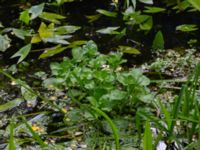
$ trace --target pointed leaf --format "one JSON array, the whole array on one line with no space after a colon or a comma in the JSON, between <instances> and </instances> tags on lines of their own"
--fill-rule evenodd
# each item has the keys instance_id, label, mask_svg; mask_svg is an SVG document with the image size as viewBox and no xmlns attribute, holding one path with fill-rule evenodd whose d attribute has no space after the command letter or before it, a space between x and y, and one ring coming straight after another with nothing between
<instances>
[{"instance_id":1,"label":"pointed leaf","mask_svg":"<svg viewBox=\"0 0 200 150\"><path fill-rule=\"evenodd\" d=\"M19 19L21 21L28 25L30 21L29 11L28 10L24 10L26 11L21 12Z\"/></svg>"},{"instance_id":2,"label":"pointed leaf","mask_svg":"<svg viewBox=\"0 0 200 150\"><path fill-rule=\"evenodd\" d=\"M10 101L4 104L0 105L0 113L11 109L15 107L20 105L24 100L22 99L18 99L20 98L16 99L12 101Z\"/></svg>"},{"instance_id":3,"label":"pointed leaf","mask_svg":"<svg viewBox=\"0 0 200 150\"><path fill-rule=\"evenodd\" d=\"M164 39L163 35L161 31L158 31L155 36L152 47L153 50L159 50L157 49L163 50L164 48Z\"/></svg>"},{"instance_id":4,"label":"pointed leaf","mask_svg":"<svg viewBox=\"0 0 200 150\"><path fill-rule=\"evenodd\" d=\"M120 49L118 50L124 53L135 54L140 54L140 51L137 49L133 47L125 46L120 45L118 49Z\"/></svg>"},{"instance_id":5,"label":"pointed leaf","mask_svg":"<svg viewBox=\"0 0 200 150\"><path fill-rule=\"evenodd\" d=\"M145 131L143 141L144 150L153 150L153 145L152 134L149 121L146 121L145 127Z\"/></svg>"},{"instance_id":6,"label":"pointed leaf","mask_svg":"<svg viewBox=\"0 0 200 150\"><path fill-rule=\"evenodd\" d=\"M53 23L60 24L60 21L58 21L66 18L66 17L55 13L43 12L39 17L45 20L49 21Z\"/></svg>"},{"instance_id":7,"label":"pointed leaf","mask_svg":"<svg viewBox=\"0 0 200 150\"><path fill-rule=\"evenodd\" d=\"M98 9L97 12L99 12L99 13L109 17L116 17L117 15L117 13L115 12L111 12L106 10L100 9Z\"/></svg>"},{"instance_id":8,"label":"pointed leaf","mask_svg":"<svg viewBox=\"0 0 200 150\"><path fill-rule=\"evenodd\" d=\"M31 20L37 18L42 12L44 8L44 3L41 3L41 4L33 6L29 9L29 13L31 13Z\"/></svg>"},{"instance_id":9,"label":"pointed leaf","mask_svg":"<svg viewBox=\"0 0 200 150\"><path fill-rule=\"evenodd\" d=\"M27 45L23 47L10 58L20 57L18 61L18 63L19 63L25 59L29 53L31 49L32 44L31 46L31 44L27 44Z\"/></svg>"},{"instance_id":10,"label":"pointed leaf","mask_svg":"<svg viewBox=\"0 0 200 150\"><path fill-rule=\"evenodd\" d=\"M1 52L5 52L11 45L10 46L11 39L7 37L9 36L5 35L0 35L0 50Z\"/></svg>"}]
</instances>

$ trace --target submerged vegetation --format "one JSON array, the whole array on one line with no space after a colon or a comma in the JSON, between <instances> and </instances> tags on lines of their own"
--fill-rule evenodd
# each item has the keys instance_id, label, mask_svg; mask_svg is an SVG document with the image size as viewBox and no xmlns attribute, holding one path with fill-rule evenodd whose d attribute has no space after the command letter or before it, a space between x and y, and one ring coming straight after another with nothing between
<instances>
[{"instance_id":1,"label":"submerged vegetation","mask_svg":"<svg viewBox=\"0 0 200 150\"><path fill-rule=\"evenodd\" d=\"M68 150L129 150L142 149L146 150L181 149L200 150L200 75L199 30L200 0L164 0L160 2L149 0L126 0L122 1L114 0L110 1L86 0L21 0L17 1L11 0L0 0L0 103L0 149L17 150L15 149Z\"/></svg>"}]
</instances>

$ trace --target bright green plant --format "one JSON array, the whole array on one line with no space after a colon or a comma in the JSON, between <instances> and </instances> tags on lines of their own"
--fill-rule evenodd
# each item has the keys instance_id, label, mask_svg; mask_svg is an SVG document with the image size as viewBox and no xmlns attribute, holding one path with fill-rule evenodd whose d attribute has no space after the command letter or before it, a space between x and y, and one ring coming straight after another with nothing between
<instances>
[{"instance_id":1,"label":"bright green plant","mask_svg":"<svg viewBox=\"0 0 200 150\"><path fill-rule=\"evenodd\" d=\"M96 45L90 40L85 46L72 49L72 59L64 58L63 62L59 63L52 63L51 66L52 73L52 77L44 81L45 87L49 87L66 88L70 96L74 96L77 100L83 103L89 103L98 108L105 111L111 111L115 109L120 110L127 107L134 107L135 103L149 103L148 90L146 86L150 83L149 79L142 75L141 71L137 69L132 69L128 71L120 70L120 64L126 61L122 59L122 53L111 53L108 55L98 54Z\"/></svg>"}]
</instances>

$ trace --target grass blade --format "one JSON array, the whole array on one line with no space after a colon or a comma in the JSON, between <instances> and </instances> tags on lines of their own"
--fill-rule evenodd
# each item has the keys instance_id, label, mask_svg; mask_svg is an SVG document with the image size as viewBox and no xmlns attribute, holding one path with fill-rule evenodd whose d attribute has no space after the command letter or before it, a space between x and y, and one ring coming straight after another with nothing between
<instances>
[{"instance_id":1,"label":"grass blade","mask_svg":"<svg viewBox=\"0 0 200 150\"><path fill-rule=\"evenodd\" d=\"M145 131L143 141L144 150L153 150L153 147L152 134L149 121L146 121L145 127Z\"/></svg>"},{"instance_id":2,"label":"grass blade","mask_svg":"<svg viewBox=\"0 0 200 150\"><path fill-rule=\"evenodd\" d=\"M10 124L10 136L8 148L10 150L16 150L16 148L14 138L14 125L12 121Z\"/></svg>"}]
</instances>

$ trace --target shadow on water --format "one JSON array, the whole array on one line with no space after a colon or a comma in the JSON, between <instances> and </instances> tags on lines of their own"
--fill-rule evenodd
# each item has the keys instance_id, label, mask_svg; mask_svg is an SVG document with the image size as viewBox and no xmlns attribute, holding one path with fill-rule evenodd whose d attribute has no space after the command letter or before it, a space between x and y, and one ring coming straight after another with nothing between
<instances>
[{"instance_id":1,"label":"shadow on water","mask_svg":"<svg viewBox=\"0 0 200 150\"><path fill-rule=\"evenodd\" d=\"M148 61L152 59L151 48L152 42L155 35L157 31L161 30L163 33L165 41L165 49L171 49L177 47L181 47L188 48L187 41L190 39L197 39L197 41L200 41L199 32L191 33L189 34L177 32L175 29L177 25L184 24L195 24L199 25L200 21L199 14L181 13L176 14L175 12L168 14L167 13L159 14L153 16L154 24L153 29L149 33L145 34L142 32L136 32L130 28L130 29L124 37L117 41L113 36L104 35L96 33L98 29L110 26L121 26L122 30L125 25L122 20L122 16L119 16L118 19L111 19L107 17L102 17L97 21L89 24L86 18L87 15L92 15L97 14L96 9L105 9L111 11L115 7L109 5L110 1L94 0L84 0L70 3L66 3L60 10L55 7L54 11L62 11L63 14L67 16L67 22L70 24L80 26L82 27L80 31L76 32L71 40L71 41L78 40L94 40L97 44L101 52L106 53L110 51L115 51L118 45L126 45L138 48L141 52L141 55L135 56L126 54L125 56L131 64L140 64ZM0 6L0 14L1 22L7 27L15 25L18 27L20 27L16 19L21 11L19 7L29 7L27 6L22 6L18 3L13 3L13 0L4 1L4 7ZM15 61L10 60L9 57L18 49L24 44L23 41L14 41L18 46L13 45L6 53L3 58L5 63L14 63ZM37 59L38 54L32 54L29 58ZM142 44L139 46L130 41L136 41ZM67 53L65 52L56 57L61 57ZM35 4L35 0L32 0L33 4ZM47 11L51 8L47 7Z\"/></svg>"}]
</instances>

